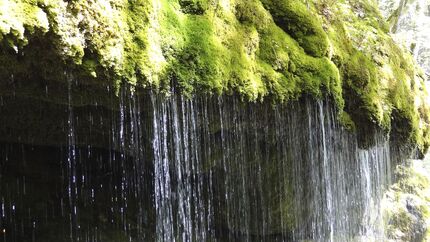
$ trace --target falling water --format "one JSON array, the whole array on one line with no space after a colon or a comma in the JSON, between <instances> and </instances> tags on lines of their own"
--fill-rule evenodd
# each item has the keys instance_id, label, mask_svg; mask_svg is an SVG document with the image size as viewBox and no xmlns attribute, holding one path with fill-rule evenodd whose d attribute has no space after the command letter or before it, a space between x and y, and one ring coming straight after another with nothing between
<instances>
[{"instance_id":1,"label":"falling water","mask_svg":"<svg viewBox=\"0 0 430 242\"><path fill-rule=\"evenodd\" d=\"M134 91L124 87L117 96L106 89L106 95L112 98L110 105L100 105L97 97L88 105L76 106L72 90L76 84L70 82L68 93L68 104L62 107L65 114L56 118L60 128L51 130L55 135L64 137L64 144L47 145L4 142L0 144L1 169L0 174L0 228L4 229L1 235L2 241L81 241L85 242L134 241L370 241L381 241L384 235L383 222L379 212L379 204L383 191L391 183L390 143L382 132L375 134L372 147L361 149L354 134L344 129L337 121L337 112L329 100L316 101L309 97L283 105L274 106L269 103L245 103L232 96L186 98L174 92L168 97L148 91ZM9 113L7 105L17 100L5 98L0 113ZM37 107L47 108L46 104Z\"/></svg>"}]
</instances>

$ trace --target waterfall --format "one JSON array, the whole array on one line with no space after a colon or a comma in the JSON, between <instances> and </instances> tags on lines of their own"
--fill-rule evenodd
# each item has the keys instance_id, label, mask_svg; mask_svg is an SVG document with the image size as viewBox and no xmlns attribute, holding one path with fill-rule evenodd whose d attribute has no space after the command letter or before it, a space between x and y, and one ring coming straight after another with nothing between
<instances>
[{"instance_id":1,"label":"waterfall","mask_svg":"<svg viewBox=\"0 0 430 242\"><path fill-rule=\"evenodd\" d=\"M64 117L57 117L63 128L57 135L64 135L65 143L47 146L32 144L0 143L1 168L0 173L0 228L6 229L2 236L4 242L33 241L83 241L87 242L128 241L382 241L384 236L384 226L379 210L380 200L385 189L391 182L391 167L390 142L382 132L376 132L369 148L360 148L355 134L346 130L338 123L336 109L330 100L316 100L306 97L285 104L273 105L269 102L247 103L234 96L203 96L185 97L174 91L168 96L145 90L132 90L124 86L117 97L110 89L105 91L111 98L111 104L102 106L96 96L90 105L74 106L76 97L71 94L75 85L72 81L69 85L67 105L61 106L64 110ZM40 181L30 170L35 166L48 171L46 180ZM24 185L27 193L21 193ZM0 113L6 110L2 105Z\"/></svg>"}]
</instances>

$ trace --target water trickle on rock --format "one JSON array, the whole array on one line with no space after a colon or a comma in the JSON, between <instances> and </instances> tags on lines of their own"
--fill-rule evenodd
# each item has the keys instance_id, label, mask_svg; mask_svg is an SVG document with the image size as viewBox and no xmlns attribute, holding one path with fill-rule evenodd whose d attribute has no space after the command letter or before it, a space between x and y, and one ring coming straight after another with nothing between
<instances>
[{"instance_id":1,"label":"water trickle on rock","mask_svg":"<svg viewBox=\"0 0 430 242\"><path fill-rule=\"evenodd\" d=\"M62 132L56 131L56 135L64 135L65 145L48 145L1 143L0 150L1 166L0 175L0 227L7 231L1 235L4 242L29 241L116 241L323 241L380 241L384 235L383 222L379 212L379 203L384 190L391 182L391 163L390 144L383 132L376 132L368 149L360 148L355 134L346 131L337 121L336 110L329 100L317 101L309 97L283 105L274 106L269 103L245 103L233 96L186 98L174 92L168 97L149 91L136 92L123 87L118 97L108 91L112 102L110 106L97 105L102 102L95 97L91 105L74 106L73 89L76 83L70 82L68 94L68 105L62 106L65 114L57 119L63 126Z\"/></svg>"}]
</instances>

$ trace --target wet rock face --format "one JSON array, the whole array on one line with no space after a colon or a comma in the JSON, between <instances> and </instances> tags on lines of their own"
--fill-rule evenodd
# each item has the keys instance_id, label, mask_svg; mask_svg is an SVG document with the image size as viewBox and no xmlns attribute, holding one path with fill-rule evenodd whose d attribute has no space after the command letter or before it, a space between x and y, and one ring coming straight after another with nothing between
<instances>
[{"instance_id":1,"label":"wet rock face","mask_svg":"<svg viewBox=\"0 0 430 242\"><path fill-rule=\"evenodd\" d=\"M315 241L347 241L356 237L382 237L382 223L379 204L384 188L390 184L393 148L385 135L378 133L372 136L373 144L365 150L359 147L357 136L341 127L336 118L336 110L332 102L306 98L284 105L274 106L270 103L247 103L234 96L207 97L199 96L189 99L176 93L168 97L150 92L140 95L124 89L107 109L90 104L86 107L71 105L80 98L70 89L68 103L61 105L43 105L45 112L37 107L39 103L17 98L4 98L0 114L6 114L9 129L20 138L2 137L6 130L0 131L0 228L5 230L4 241L83 241L87 242L104 241L288 241L310 240ZM20 117L39 119L46 116L51 118L14 126ZM22 111L14 111L14 104L19 101ZM45 126L39 124L56 119Z\"/></svg>"},{"instance_id":2,"label":"wet rock face","mask_svg":"<svg viewBox=\"0 0 430 242\"><path fill-rule=\"evenodd\" d=\"M429 241L429 211L430 197L427 195L430 189L429 162L427 157L424 161L420 160L412 160L403 165L398 166L395 173L397 180L386 193L382 202L383 213L386 226L386 234L388 238L394 241Z\"/></svg>"},{"instance_id":3,"label":"wet rock face","mask_svg":"<svg viewBox=\"0 0 430 242\"><path fill-rule=\"evenodd\" d=\"M419 64L424 70L427 80L430 80L430 47L427 42L430 38L430 1L426 0L410 1L412 0L383 0L379 2L380 8L385 18L390 21L392 30L397 41L405 45L411 52Z\"/></svg>"}]
</instances>

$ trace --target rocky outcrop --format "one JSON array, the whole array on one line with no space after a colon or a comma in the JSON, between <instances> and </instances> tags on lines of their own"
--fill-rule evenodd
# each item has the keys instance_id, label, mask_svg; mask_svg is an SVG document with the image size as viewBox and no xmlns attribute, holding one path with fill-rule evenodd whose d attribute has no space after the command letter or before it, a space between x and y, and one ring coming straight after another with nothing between
<instances>
[{"instance_id":1,"label":"rocky outcrop","mask_svg":"<svg viewBox=\"0 0 430 242\"><path fill-rule=\"evenodd\" d=\"M46 99L44 95L35 95L25 87L37 85L43 87L53 82L60 82L67 86L65 76L71 75L88 89L107 85L119 92L119 83L126 82L139 87L147 87L167 92L173 87L185 94L204 93L209 95L238 93L243 99L251 102L266 99L279 103L297 99L305 94L319 98L330 96L337 104L339 120L352 129L355 127L360 136L365 136L375 126L381 127L405 142L426 150L430 143L428 95L424 83L424 74L417 69L410 54L398 47L389 34L389 27L382 17L375 2L350 0L346 1L256 0L182 0L170 1L138 0L134 1L114 0L95 1L91 0L75 1L50 0L40 1L7 0L0 2L0 90L4 96L29 96ZM56 102L56 93L52 93L51 99ZM66 96L67 88L58 96Z\"/></svg>"},{"instance_id":2,"label":"rocky outcrop","mask_svg":"<svg viewBox=\"0 0 430 242\"><path fill-rule=\"evenodd\" d=\"M382 207L384 211L384 217L386 224L386 232L390 241L428 241L430 238L430 233L429 229L430 225L430 176L429 161L427 158L424 164L422 160L416 161L412 161L406 166L399 166L396 171L397 181L387 192L382 202Z\"/></svg>"}]
</instances>

